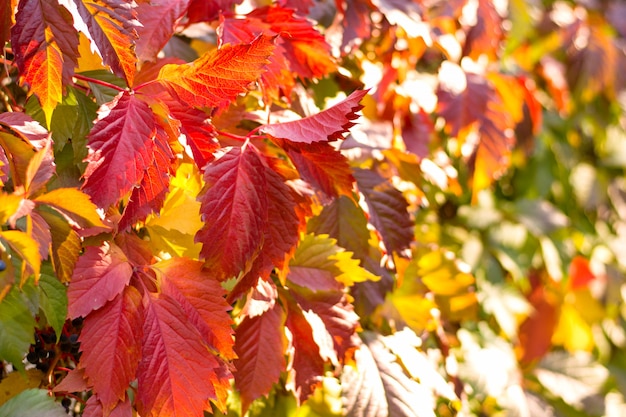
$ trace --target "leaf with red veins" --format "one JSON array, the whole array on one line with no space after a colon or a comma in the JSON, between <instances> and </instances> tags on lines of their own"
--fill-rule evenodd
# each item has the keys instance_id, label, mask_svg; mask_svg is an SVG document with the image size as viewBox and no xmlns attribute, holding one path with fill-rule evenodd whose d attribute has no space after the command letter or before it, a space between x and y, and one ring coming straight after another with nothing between
<instances>
[{"instance_id":1,"label":"leaf with red veins","mask_svg":"<svg viewBox=\"0 0 626 417\"><path fill-rule=\"evenodd\" d=\"M264 280L259 280L256 286L249 297L240 314L251 318L259 316L271 309L275 305L278 294L277 289L273 282Z\"/></svg>"},{"instance_id":2,"label":"leaf with red veins","mask_svg":"<svg viewBox=\"0 0 626 417\"><path fill-rule=\"evenodd\" d=\"M53 110L63 97L63 86L70 83L74 68L77 64L78 48L78 35L73 26L72 16L67 9L56 2L44 0L19 1L18 10L15 16L16 22L11 31L11 43L15 57L15 62L19 70L21 82L30 86L31 92L37 95L45 114L48 125L50 125Z\"/></svg>"},{"instance_id":3,"label":"leaf with red veins","mask_svg":"<svg viewBox=\"0 0 626 417\"><path fill-rule=\"evenodd\" d=\"M305 401L313 392L316 387L321 383L324 372L324 361L320 354L320 348L317 344L313 336L313 330L310 323L308 322L301 309L293 300L288 300L288 312L286 322L286 326L291 333L291 337L290 342L293 349L293 361L289 370L295 372L295 394L300 402Z\"/></svg>"},{"instance_id":4,"label":"leaf with red veins","mask_svg":"<svg viewBox=\"0 0 626 417\"><path fill-rule=\"evenodd\" d=\"M332 140L343 139L343 135L356 123L352 122L360 117L357 113L364 107L359 103L363 97L367 94L367 90L358 90L339 103L314 115L303 118L298 120L265 125L261 129L262 132L276 138L286 139L293 142L308 143L334 141Z\"/></svg>"},{"instance_id":5,"label":"leaf with red veins","mask_svg":"<svg viewBox=\"0 0 626 417\"><path fill-rule=\"evenodd\" d=\"M256 399L269 393L274 384L278 382L281 374L286 368L285 353L287 341L283 330L286 316L282 307L275 303L271 308L262 314L254 317L245 317L236 329L235 351L238 357L233 363L236 369L235 378L235 385L241 396L242 406L242 414L246 413L251 403Z\"/></svg>"},{"instance_id":6,"label":"leaf with red veins","mask_svg":"<svg viewBox=\"0 0 626 417\"><path fill-rule=\"evenodd\" d=\"M87 401L84 409L81 415L84 417L133 417L133 409L128 397L123 401L119 402L112 410L105 415L102 404L100 402L97 395L92 395Z\"/></svg>"},{"instance_id":7,"label":"leaf with red veins","mask_svg":"<svg viewBox=\"0 0 626 417\"><path fill-rule=\"evenodd\" d=\"M225 300L226 291L222 288L220 284L207 270L203 270L203 263L185 258L173 258L153 265L152 268L156 271L161 283L161 292L175 299L183 309L189 322L201 333L206 343L216 352L226 359L234 359L232 321L228 311L232 308Z\"/></svg>"},{"instance_id":8,"label":"leaf with red veins","mask_svg":"<svg viewBox=\"0 0 626 417\"><path fill-rule=\"evenodd\" d=\"M67 374L62 380L61 382L52 388L52 392L65 392L69 393L86 391L90 389L85 378L85 370L77 367L69 372Z\"/></svg>"},{"instance_id":9,"label":"leaf with red veins","mask_svg":"<svg viewBox=\"0 0 626 417\"><path fill-rule=\"evenodd\" d=\"M324 142L317 142L308 144L298 143L287 140L277 141L280 146L284 149L298 171L302 179L308 183L315 189L322 193L325 199L337 197L341 195L352 197L352 191L354 179L347 159L338 151L329 144Z\"/></svg>"},{"instance_id":10,"label":"leaf with red veins","mask_svg":"<svg viewBox=\"0 0 626 417\"><path fill-rule=\"evenodd\" d=\"M129 383L134 380L141 356L142 324L143 315L142 308L142 298L138 290L133 287L126 287L124 291L109 302L104 307L93 312L86 317L79 339L82 353L78 367L84 370L84 374L90 386L92 386L106 414L112 410L120 401L124 401Z\"/></svg>"},{"instance_id":11,"label":"leaf with red veins","mask_svg":"<svg viewBox=\"0 0 626 417\"><path fill-rule=\"evenodd\" d=\"M336 2L341 5L342 20L341 18L342 30L342 41L341 48L342 52L351 52L361 44L363 40L371 38L371 31L372 25L371 16L372 10L370 4L357 0L345 0Z\"/></svg>"},{"instance_id":12,"label":"leaf with red veins","mask_svg":"<svg viewBox=\"0 0 626 417\"><path fill-rule=\"evenodd\" d=\"M156 132L155 143L153 158L150 162L138 187L134 187L128 203L125 208L121 219L120 220L118 230L122 231L132 226L135 222L144 220L150 213L159 211L162 206L169 188L170 176L173 172L172 164L174 156L167 141L167 137L164 131L159 127Z\"/></svg>"},{"instance_id":13,"label":"leaf with red veins","mask_svg":"<svg viewBox=\"0 0 626 417\"><path fill-rule=\"evenodd\" d=\"M190 0L187 16L189 24L201 22L210 22L218 20L221 13L232 11L236 5L240 4L244 0L214 0L210 1L202 0Z\"/></svg>"},{"instance_id":14,"label":"leaf with red veins","mask_svg":"<svg viewBox=\"0 0 626 417\"><path fill-rule=\"evenodd\" d=\"M38 244L40 258L43 260L47 259L51 248L52 240L51 231L49 226L39 213L32 211L30 215L29 233Z\"/></svg>"},{"instance_id":15,"label":"leaf with red veins","mask_svg":"<svg viewBox=\"0 0 626 417\"><path fill-rule=\"evenodd\" d=\"M34 120L27 114L18 112L8 112L0 114L0 125L11 134L20 138L38 150L44 148L50 139L50 133L36 121Z\"/></svg>"},{"instance_id":16,"label":"leaf with red veins","mask_svg":"<svg viewBox=\"0 0 626 417\"><path fill-rule=\"evenodd\" d=\"M230 148L220 157L206 166L204 174L205 186L198 198L201 204L200 210L205 226L196 234L195 241L203 244L200 254L211 274L221 280L237 276L242 271L247 272L262 248L266 229L268 204L267 185L265 179L265 168L257 153L248 145L243 148Z\"/></svg>"},{"instance_id":17,"label":"leaf with red veins","mask_svg":"<svg viewBox=\"0 0 626 417\"><path fill-rule=\"evenodd\" d=\"M68 288L68 317L73 319L81 316L85 317L91 312L100 308L121 293L128 284L133 272L132 267L122 250L115 244L105 241L101 247L87 247L75 266L71 282Z\"/></svg>"},{"instance_id":18,"label":"leaf with red veins","mask_svg":"<svg viewBox=\"0 0 626 417\"><path fill-rule=\"evenodd\" d=\"M493 2L488 0L477 0L476 23L468 31L463 50L463 56L468 56L476 60L483 54L487 56L490 60L496 60L499 54L499 45L503 38L504 31L502 25L503 19L499 14Z\"/></svg>"},{"instance_id":19,"label":"leaf with red veins","mask_svg":"<svg viewBox=\"0 0 626 417\"><path fill-rule=\"evenodd\" d=\"M146 103L127 91L121 93L111 102L106 104L102 107L97 121L91 131L88 144L89 152L87 159L88 164L84 176L86 180L82 189L91 196L92 200L97 206L105 208L116 203L128 192L142 181L145 171L153 161L155 144L154 140L156 129L153 113Z\"/></svg>"},{"instance_id":20,"label":"leaf with red veins","mask_svg":"<svg viewBox=\"0 0 626 417\"><path fill-rule=\"evenodd\" d=\"M127 0L74 0L81 18L87 26L89 33L101 56L104 64L109 66L115 75L126 80L129 86L133 85L137 59L135 53L134 48L137 37L136 29L140 24L136 19L135 2Z\"/></svg>"},{"instance_id":21,"label":"leaf with red veins","mask_svg":"<svg viewBox=\"0 0 626 417\"><path fill-rule=\"evenodd\" d=\"M401 135L407 151L416 155L420 158L424 158L430 156L430 144L433 139L435 129L434 124L427 113L422 108L418 112L405 115L402 126Z\"/></svg>"},{"instance_id":22,"label":"leaf with red veins","mask_svg":"<svg viewBox=\"0 0 626 417\"><path fill-rule=\"evenodd\" d=\"M212 354L203 340L202 334L189 320L184 310L177 301L168 295L150 293L145 300L145 317L144 321L142 358L137 373L138 380L137 409L140 415L144 417L185 416L201 416L204 410L210 409L209 399L215 401L220 409L225 410L225 393L230 387L230 375L224 363L220 361Z\"/></svg>"},{"instance_id":23,"label":"leaf with red veins","mask_svg":"<svg viewBox=\"0 0 626 417\"><path fill-rule=\"evenodd\" d=\"M408 204L401 192L394 188L392 184L374 171L355 168L354 175L359 190L363 195L369 210L369 221L374 226L381 236L386 248L390 252L401 252L408 249L414 238L413 230L414 224L407 210Z\"/></svg>"},{"instance_id":24,"label":"leaf with red veins","mask_svg":"<svg viewBox=\"0 0 626 417\"><path fill-rule=\"evenodd\" d=\"M191 106L224 108L240 94L245 92L250 84L260 77L274 49L274 37L261 35L248 44L232 45L226 45L218 49L206 53L195 61L189 64L180 65L170 64L164 66L159 73L157 80L170 91L182 102Z\"/></svg>"},{"instance_id":25,"label":"leaf with red veins","mask_svg":"<svg viewBox=\"0 0 626 417\"><path fill-rule=\"evenodd\" d=\"M177 25L187 10L190 0L163 0L158 2L139 2L136 9L138 19L142 25L136 28L138 37L135 48L135 52L139 61L155 61L157 55L174 34L174 30Z\"/></svg>"}]
</instances>

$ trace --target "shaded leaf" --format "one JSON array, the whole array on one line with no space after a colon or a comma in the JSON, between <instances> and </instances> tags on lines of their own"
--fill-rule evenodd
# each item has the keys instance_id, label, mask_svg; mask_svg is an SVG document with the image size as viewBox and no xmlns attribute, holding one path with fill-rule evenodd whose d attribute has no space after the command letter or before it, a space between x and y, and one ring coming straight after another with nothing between
<instances>
[{"instance_id":1,"label":"shaded leaf","mask_svg":"<svg viewBox=\"0 0 626 417\"><path fill-rule=\"evenodd\" d=\"M208 2L204 0L190 0L189 4L189 8L187 16L189 23L206 22L216 21L219 18L220 12L228 12L232 10L235 5L240 4L243 0L216 0Z\"/></svg>"},{"instance_id":2,"label":"shaded leaf","mask_svg":"<svg viewBox=\"0 0 626 417\"><path fill-rule=\"evenodd\" d=\"M258 398L269 393L273 385L278 382L280 375L286 368L285 356L286 340L283 328L286 317L284 310L279 304L274 304L274 306L262 314L252 317L245 317L236 329L235 350L237 357L234 363L236 369L235 378L235 385L241 394L242 402L242 413L245 414L251 403Z\"/></svg>"},{"instance_id":3,"label":"shaded leaf","mask_svg":"<svg viewBox=\"0 0 626 417\"><path fill-rule=\"evenodd\" d=\"M29 303L25 294L21 291L17 285L14 285L5 297L0 300L0 358L9 362L18 369L23 370L24 366L22 363L23 356L28 350L30 344L34 343L33 336L33 330L35 326L35 320L29 308ZM13 417L10 413L6 415Z\"/></svg>"},{"instance_id":4,"label":"shaded leaf","mask_svg":"<svg viewBox=\"0 0 626 417\"><path fill-rule=\"evenodd\" d=\"M97 206L105 208L115 203L135 186L140 184L146 169L153 159L155 145L154 140L156 129L154 121L154 116L148 105L134 95L127 92L122 92L114 100L101 108L99 112L99 117L92 130L89 137L89 155L87 159L88 165L84 175L85 179L83 189Z\"/></svg>"},{"instance_id":5,"label":"shaded leaf","mask_svg":"<svg viewBox=\"0 0 626 417\"><path fill-rule=\"evenodd\" d=\"M50 397L46 389L29 389L24 391L12 398L0 407L0 417L32 416L45 417L67 417L67 414L60 404L54 401L54 398Z\"/></svg>"},{"instance_id":6,"label":"shaded leaf","mask_svg":"<svg viewBox=\"0 0 626 417\"><path fill-rule=\"evenodd\" d=\"M138 381L137 407L140 414L146 417L153 417L167 415L201 415L202 411L209 408L209 399L216 401L218 406L223 409L225 405L225 393L229 386L230 373L207 348L199 331L189 322L183 308L171 297L164 294L150 294L145 303L145 314L142 359L137 373Z\"/></svg>"},{"instance_id":7,"label":"shaded leaf","mask_svg":"<svg viewBox=\"0 0 626 417\"><path fill-rule=\"evenodd\" d=\"M31 87L31 91L37 95L46 116L47 125L50 125L52 113L57 104L62 101L63 91L63 86L70 83L74 68L77 63L78 47L78 34L73 28L71 14L62 6L55 2L38 1L19 1L18 10L15 16L16 23L11 30L11 42L22 81Z\"/></svg>"},{"instance_id":8,"label":"shaded leaf","mask_svg":"<svg viewBox=\"0 0 626 417\"><path fill-rule=\"evenodd\" d=\"M141 294L133 287L126 287L123 291L101 308L89 314L86 318L79 337L82 354L80 358L79 367L84 369L84 377L93 388L105 412L110 412L120 401L124 401L129 383L133 380L141 357L142 321L142 313Z\"/></svg>"},{"instance_id":9,"label":"shaded leaf","mask_svg":"<svg viewBox=\"0 0 626 417\"><path fill-rule=\"evenodd\" d=\"M109 66L115 75L126 80L128 86L132 86L136 69L135 65L136 61L134 46L137 36L136 28L138 24L136 18L135 3L124 0L74 0L81 18L86 24L93 42L97 48L104 63Z\"/></svg>"},{"instance_id":10,"label":"shaded leaf","mask_svg":"<svg viewBox=\"0 0 626 417\"><path fill-rule=\"evenodd\" d=\"M40 277L39 284L39 305L45 316L47 321L59 337L62 333L63 327L66 319L68 304L66 287L54 276L47 271L43 271Z\"/></svg>"},{"instance_id":11,"label":"shaded leaf","mask_svg":"<svg viewBox=\"0 0 626 417\"><path fill-rule=\"evenodd\" d=\"M226 45L216 50L207 53L192 63L183 65L169 64L164 66L159 73L157 81L174 93L180 101L192 106L205 107L225 107L241 93L245 92L249 83L257 80L260 76L266 63L274 48L273 38L262 34L249 44L235 45Z\"/></svg>"},{"instance_id":12,"label":"shaded leaf","mask_svg":"<svg viewBox=\"0 0 626 417\"><path fill-rule=\"evenodd\" d=\"M387 250L391 252L401 252L409 247L413 239L413 223L407 210L408 204L401 192L394 188L392 184L374 171L361 169L357 169L353 172L359 190L363 195L369 210L369 221L380 234Z\"/></svg>"},{"instance_id":13,"label":"shaded leaf","mask_svg":"<svg viewBox=\"0 0 626 417\"><path fill-rule=\"evenodd\" d=\"M293 121L264 125L261 129L261 131L275 138L287 139L293 142L311 143L323 141L325 142L339 139L343 139L343 134L347 132L350 127L355 126L353 120L360 118L356 113L364 107L358 103L367 94L367 90L359 90L354 92L344 100L339 103L312 116Z\"/></svg>"},{"instance_id":14,"label":"shaded leaf","mask_svg":"<svg viewBox=\"0 0 626 417\"><path fill-rule=\"evenodd\" d=\"M69 306L68 311L68 317L73 319L81 316L85 317L92 311L100 308L123 292L130 280L133 270L124 252L114 243L105 241L101 247L95 247L91 246L86 248L84 253L77 262L68 291Z\"/></svg>"}]
</instances>

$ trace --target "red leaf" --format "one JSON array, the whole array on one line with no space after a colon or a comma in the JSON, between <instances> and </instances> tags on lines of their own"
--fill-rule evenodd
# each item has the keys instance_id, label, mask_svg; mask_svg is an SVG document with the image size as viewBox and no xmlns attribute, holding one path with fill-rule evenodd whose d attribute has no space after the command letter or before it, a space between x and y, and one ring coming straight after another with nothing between
<instances>
[{"instance_id":1,"label":"red leaf","mask_svg":"<svg viewBox=\"0 0 626 417\"><path fill-rule=\"evenodd\" d=\"M203 411L210 408L209 399L216 400L221 409L225 408L225 394L230 386L229 380L230 374L223 364L209 351L200 333L189 320L184 310L176 300L165 294L149 294L146 299L142 358L137 374L138 379L137 410L144 417L177 416L201 416Z\"/></svg>"},{"instance_id":2,"label":"red leaf","mask_svg":"<svg viewBox=\"0 0 626 417\"><path fill-rule=\"evenodd\" d=\"M104 64L108 65L117 76L126 80L128 85L132 87L136 70L135 65L137 61L134 50L134 46L137 35L136 28L139 24L136 19L135 3L128 0L75 0L80 15L87 26L92 39L101 54Z\"/></svg>"},{"instance_id":3,"label":"red leaf","mask_svg":"<svg viewBox=\"0 0 626 417\"><path fill-rule=\"evenodd\" d=\"M88 164L84 176L86 180L83 187L86 193L90 195L94 203L100 207L107 207L115 203L135 186L140 184L144 176L144 172L152 162L154 153L154 138L156 131L153 113L145 102L128 92L122 92L112 102L105 105L101 108L98 120L93 127L89 136L89 154L87 158Z\"/></svg>"},{"instance_id":4,"label":"red leaf","mask_svg":"<svg viewBox=\"0 0 626 417\"><path fill-rule=\"evenodd\" d=\"M48 255L51 249L52 239L50 228L46 222L41 216L40 214L35 211L30 212L31 224L31 228L30 233L34 240L38 243L39 249L39 254L41 259L43 260L48 258Z\"/></svg>"},{"instance_id":5,"label":"red leaf","mask_svg":"<svg viewBox=\"0 0 626 417\"><path fill-rule=\"evenodd\" d=\"M176 26L186 11L191 0L163 0L158 2L139 2L137 6L137 16L142 25L136 28L138 37L135 48L135 52L139 60L144 61L155 61L158 53L172 37Z\"/></svg>"},{"instance_id":6,"label":"red leaf","mask_svg":"<svg viewBox=\"0 0 626 417\"><path fill-rule=\"evenodd\" d=\"M16 22L11 31L11 43L15 57L15 62L20 71L21 80L30 86L33 93L37 95L44 111L49 126L53 110L62 99L63 93L63 85L70 83L74 68L77 64L78 48L78 35L73 26L71 13L56 2L43 0L19 1L18 11L15 17Z\"/></svg>"},{"instance_id":7,"label":"red leaf","mask_svg":"<svg viewBox=\"0 0 626 417\"><path fill-rule=\"evenodd\" d=\"M114 244L105 241L101 247L87 247L84 254L80 257L75 267L72 279L68 289L68 317L73 319L81 316L85 317L92 311L100 308L120 294L129 283L132 273L132 267L122 250Z\"/></svg>"},{"instance_id":8,"label":"red leaf","mask_svg":"<svg viewBox=\"0 0 626 417\"><path fill-rule=\"evenodd\" d=\"M232 327L232 320L228 312L231 308L224 298L226 292L221 286L219 282L202 269L203 263L184 258L172 258L172 259L160 262L151 267L157 272L161 280L161 292L175 299L183 309L189 322L202 334L204 341L224 358L231 359L235 357L233 350Z\"/></svg>"},{"instance_id":9,"label":"red leaf","mask_svg":"<svg viewBox=\"0 0 626 417\"><path fill-rule=\"evenodd\" d=\"M276 299L278 295L276 286L271 281L259 280L257 284L246 303L242 309L240 314L249 318L260 316L272 308L276 303Z\"/></svg>"},{"instance_id":10,"label":"red leaf","mask_svg":"<svg viewBox=\"0 0 626 417\"><path fill-rule=\"evenodd\" d=\"M434 134L434 125L428 114L421 108L418 113L411 113L404 118L404 122L402 126L402 138L407 150L421 158L424 158L430 155L430 151L429 146Z\"/></svg>"},{"instance_id":11,"label":"red leaf","mask_svg":"<svg viewBox=\"0 0 626 417\"><path fill-rule=\"evenodd\" d=\"M59 384L58 384L51 390L54 392L69 392L67 393L78 392L86 391L91 388L87 385L87 381L85 379L85 373L84 369L80 368L75 368L66 375Z\"/></svg>"},{"instance_id":12,"label":"red leaf","mask_svg":"<svg viewBox=\"0 0 626 417\"><path fill-rule=\"evenodd\" d=\"M468 56L476 60L482 55L486 55L491 60L497 59L500 43L503 37L502 18L498 13L493 2L486 0L478 0L476 12L476 24L469 29L463 49L463 55Z\"/></svg>"},{"instance_id":13,"label":"red leaf","mask_svg":"<svg viewBox=\"0 0 626 417\"><path fill-rule=\"evenodd\" d=\"M354 126L354 120L359 117L356 113L364 107L358 103L367 94L367 90L359 90L354 92L344 100L333 106L312 116L309 116L298 120L281 123L269 124L262 127L261 131L275 138L287 139L293 142L311 143L322 141L330 141L344 138L343 134L347 132L350 127Z\"/></svg>"},{"instance_id":14,"label":"red leaf","mask_svg":"<svg viewBox=\"0 0 626 417\"><path fill-rule=\"evenodd\" d=\"M391 252L401 252L409 247L414 238L413 231L414 224L407 210L408 204L401 192L394 188L392 184L374 171L361 169L355 169L354 174L359 190L363 195L369 210L370 222L380 234L387 250Z\"/></svg>"},{"instance_id":15,"label":"red leaf","mask_svg":"<svg viewBox=\"0 0 626 417\"><path fill-rule=\"evenodd\" d=\"M189 9L187 15L189 25L190 24L200 22L211 22L216 20L219 18L220 12L228 12L232 10L235 5L239 4L244 0L214 0L210 1L202 0L190 0Z\"/></svg>"},{"instance_id":16,"label":"red leaf","mask_svg":"<svg viewBox=\"0 0 626 417\"><path fill-rule=\"evenodd\" d=\"M589 266L589 261L585 258L581 256L577 256L573 258L571 263L569 267L569 277L570 279L569 284L571 289L576 290L588 287L589 283L595 280L596 277L591 270Z\"/></svg>"},{"instance_id":17,"label":"red leaf","mask_svg":"<svg viewBox=\"0 0 626 417\"><path fill-rule=\"evenodd\" d=\"M370 39L371 35L371 26L372 28L371 15L372 11L368 3L361 2L360 0L338 0L337 3L342 3L341 12L343 15L341 22L343 30L341 48L343 52L350 52L361 44L364 39Z\"/></svg>"},{"instance_id":18,"label":"red leaf","mask_svg":"<svg viewBox=\"0 0 626 417\"><path fill-rule=\"evenodd\" d=\"M120 402L126 399L126 391L130 382L135 379L135 375L141 356L141 341L142 315L141 294L133 287L126 287L124 291L102 308L90 314L86 318L79 338L82 354L79 365L84 370L86 379L93 388L106 414L110 412Z\"/></svg>"},{"instance_id":19,"label":"red leaf","mask_svg":"<svg viewBox=\"0 0 626 417\"><path fill-rule=\"evenodd\" d=\"M337 197L341 194L351 197L354 179L347 159L329 144L325 142L317 142L309 144L298 143L287 140L276 140L279 145L284 149L298 171L302 179L310 184L316 189L320 191L324 197L329 198Z\"/></svg>"},{"instance_id":20,"label":"red leaf","mask_svg":"<svg viewBox=\"0 0 626 417\"><path fill-rule=\"evenodd\" d=\"M234 362L236 370L235 377L235 384L241 395L242 407L242 414L245 414L251 403L256 399L269 393L272 387L279 379L286 366L285 359L286 338L284 334L285 312L279 304L275 304L272 308L260 315L253 317L245 317L236 330L236 336L235 351L238 357Z\"/></svg>"},{"instance_id":21,"label":"red leaf","mask_svg":"<svg viewBox=\"0 0 626 417\"><path fill-rule=\"evenodd\" d=\"M242 148L231 148L217 160L209 164L205 169L204 178L206 185L198 198L201 203L200 211L205 223L203 227L196 235L196 241L204 244L200 254L210 268L211 274L221 280L236 276L242 271L247 273L262 247L267 219L267 186L264 180L264 166L257 153L249 146Z\"/></svg>"},{"instance_id":22,"label":"red leaf","mask_svg":"<svg viewBox=\"0 0 626 417\"><path fill-rule=\"evenodd\" d=\"M6 42L10 40L10 30L13 23L12 19L13 13L13 9L17 1L13 0L11 1L4 1L0 3L0 49L4 48Z\"/></svg>"},{"instance_id":23,"label":"red leaf","mask_svg":"<svg viewBox=\"0 0 626 417\"><path fill-rule=\"evenodd\" d=\"M245 92L249 84L257 80L261 75L274 48L273 37L261 35L249 44L239 45L226 45L216 50L207 53L192 63L183 65L169 64L164 66L161 70L157 80L176 95L180 101L192 106L203 107L225 107L241 93Z\"/></svg>"},{"instance_id":24,"label":"red leaf","mask_svg":"<svg viewBox=\"0 0 626 417\"><path fill-rule=\"evenodd\" d=\"M293 348L293 361L291 370L295 372L295 392L298 399L301 402L305 401L311 394L316 387L321 383L324 372L324 361L320 355L320 349L313 337L313 331L311 326L303 314L302 310L291 300L288 301L288 312L286 324L292 335L290 341Z\"/></svg>"},{"instance_id":25,"label":"red leaf","mask_svg":"<svg viewBox=\"0 0 626 417\"><path fill-rule=\"evenodd\" d=\"M134 187L128 203L125 208L119 224L119 231L124 230L132 226L135 222L144 220L148 214L159 211L162 206L169 188L170 176L173 173L172 164L174 157L167 141L167 137L161 128L157 128L156 132L153 158L150 162L138 187Z\"/></svg>"}]
</instances>

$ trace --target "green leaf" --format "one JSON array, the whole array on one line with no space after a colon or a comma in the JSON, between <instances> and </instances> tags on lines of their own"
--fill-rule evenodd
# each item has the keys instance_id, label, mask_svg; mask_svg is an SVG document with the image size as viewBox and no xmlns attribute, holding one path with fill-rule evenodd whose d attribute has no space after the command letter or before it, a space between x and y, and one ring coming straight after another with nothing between
<instances>
[{"instance_id":1,"label":"green leaf","mask_svg":"<svg viewBox=\"0 0 626 417\"><path fill-rule=\"evenodd\" d=\"M39 301L40 307L46 317L47 321L54 329L57 335L57 339L60 338L67 314L67 307L68 303L67 299L66 288L53 274L52 271L46 271L41 274L39 282Z\"/></svg>"},{"instance_id":2,"label":"green leaf","mask_svg":"<svg viewBox=\"0 0 626 417\"><path fill-rule=\"evenodd\" d=\"M0 407L0 417L24 417L28 416L47 417L67 417L67 415L62 407L49 396L47 390L39 389L30 389L22 392L8 401Z\"/></svg>"},{"instance_id":3,"label":"green leaf","mask_svg":"<svg viewBox=\"0 0 626 417\"><path fill-rule=\"evenodd\" d=\"M36 324L30 309L30 302L26 294L19 289L18 286L14 286L7 295L0 303L0 359L10 362L18 369L23 369L22 358L28 349L30 344L34 343L33 336L33 330ZM14 416L17 414L5 414ZM28 284L23 287L29 287ZM4 416L1 412L0 416Z\"/></svg>"}]
</instances>

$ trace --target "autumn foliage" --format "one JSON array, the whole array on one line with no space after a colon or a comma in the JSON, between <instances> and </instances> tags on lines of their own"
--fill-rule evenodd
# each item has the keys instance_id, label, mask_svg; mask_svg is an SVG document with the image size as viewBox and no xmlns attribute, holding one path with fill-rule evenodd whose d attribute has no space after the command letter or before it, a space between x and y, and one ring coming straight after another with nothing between
<instances>
[{"instance_id":1,"label":"autumn foliage","mask_svg":"<svg viewBox=\"0 0 626 417\"><path fill-rule=\"evenodd\" d=\"M0 417L20 415L106 417L223 416L431 416L504 415L535 416L620 415L626 408L626 332L624 311L626 215L624 84L626 7L616 1L591 3L465 0L435 1L49 0L5 0L0 3L0 41L4 70L0 78L0 317Z\"/></svg>"}]
</instances>

